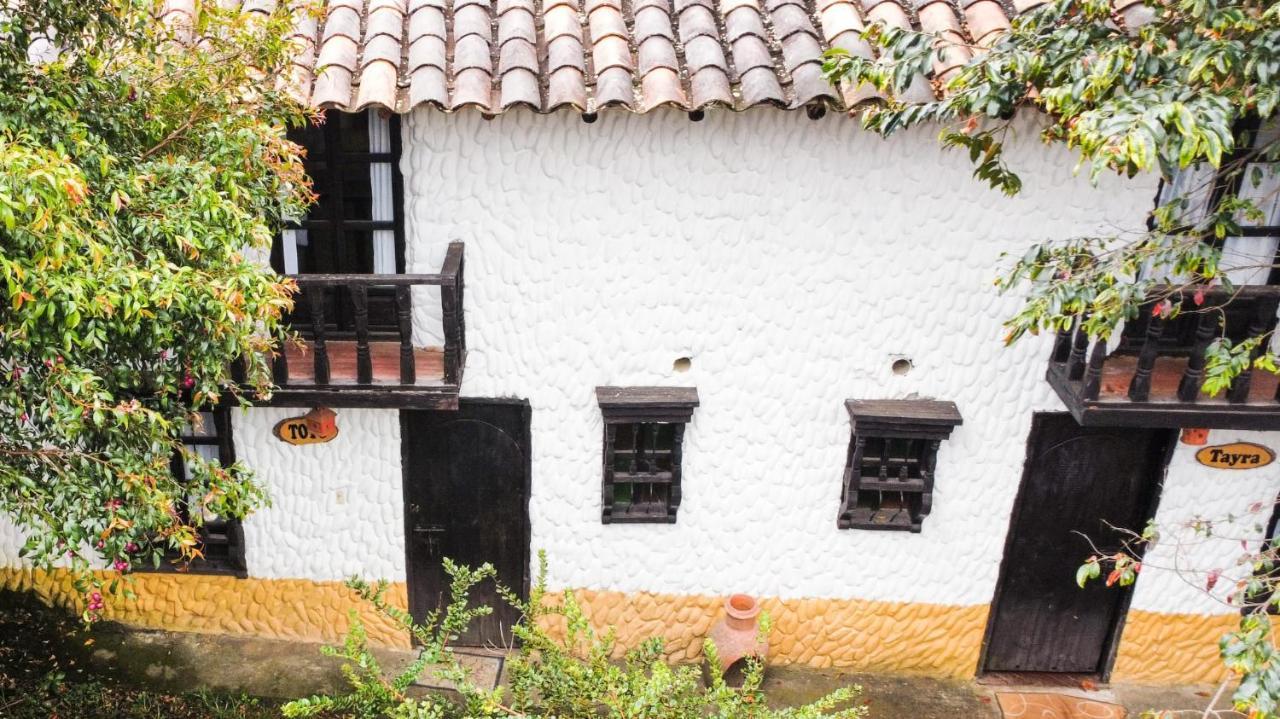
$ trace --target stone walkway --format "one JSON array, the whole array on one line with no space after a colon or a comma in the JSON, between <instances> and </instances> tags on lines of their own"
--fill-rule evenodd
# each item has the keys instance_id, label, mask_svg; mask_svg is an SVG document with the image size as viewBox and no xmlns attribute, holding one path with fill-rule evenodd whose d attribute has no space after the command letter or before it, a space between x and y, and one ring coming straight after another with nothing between
<instances>
[{"instance_id":1,"label":"stone walkway","mask_svg":"<svg viewBox=\"0 0 1280 719\"><path fill-rule=\"evenodd\" d=\"M129 682L143 676L148 687L169 691L189 691L194 687L243 692L262 697L290 698L324 691L343 685L338 660L321 656L318 645L298 642L152 631L128 631L112 626L98 628L89 659L97 671ZM973 682L942 680L911 676L870 674L781 666L768 669L764 688L772 704L787 705L813 700L840 686L860 684L873 719L1000 719L995 695L997 691L1017 691L1022 688L982 686ZM1161 687L1115 684L1092 691L1065 690L1091 699L1125 705L1132 719L1149 709L1180 710L1203 710L1216 686ZM476 676L500 682L502 656L480 654L470 658ZM380 652L385 667L392 668L412 660L410 652Z\"/></svg>"}]
</instances>

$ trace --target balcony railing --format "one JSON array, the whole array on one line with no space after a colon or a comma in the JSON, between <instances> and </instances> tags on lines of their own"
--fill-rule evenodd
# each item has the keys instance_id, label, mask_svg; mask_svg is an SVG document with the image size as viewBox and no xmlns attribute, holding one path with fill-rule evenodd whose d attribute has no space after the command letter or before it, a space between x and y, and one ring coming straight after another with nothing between
<instances>
[{"instance_id":1,"label":"balcony railing","mask_svg":"<svg viewBox=\"0 0 1280 719\"><path fill-rule=\"evenodd\" d=\"M284 347L272 360L273 377L278 388L271 403L291 406L316 404L373 406L455 408L466 356L465 329L463 307L464 282L463 243L451 243L439 274L303 274L290 276L298 283L299 291L293 317L302 342ZM415 288L439 286L442 321L443 347L419 347L414 344L413 297ZM371 320L371 300L380 312Z\"/></svg>"},{"instance_id":2,"label":"balcony railing","mask_svg":"<svg viewBox=\"0 0 1280 719\"><path fill-rule=\"evenodd\" d=\"M1237 376L1226 390L1212 397L1204 391L1208 347L1224 332L1235 341L1273 331L1280 298L1280 286L1244 286L1233 290L1211 289L1204 292L1201 304L1197 305L1189 294L1181 300L1183 313L1168 321L1152 313L1150 306L1144 307L1140 317L1127 329L1117 350L1109 353L1107 342L1092 340L1076 326L1057 335L1046 378L1082 426L1196 427L1246 429L1280 429L1280 381L1270 372L1254 370L1252 364ZM1264 352L1267 342L1263 342L1252 357Z\"/></svg>"}]
</instances>

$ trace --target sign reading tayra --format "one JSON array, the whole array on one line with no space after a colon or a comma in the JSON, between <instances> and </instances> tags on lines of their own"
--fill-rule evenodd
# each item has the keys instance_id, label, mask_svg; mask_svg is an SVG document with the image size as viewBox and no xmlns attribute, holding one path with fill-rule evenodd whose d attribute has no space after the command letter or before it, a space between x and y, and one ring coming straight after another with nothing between
<instances>
[{"instance_id":1,"label":"sign reading tayra","mask_svg":"<svg viewBox=\"0 0 1280 719\"><path fill-rule=\"evenodd\" d=\"M1198 462L1205 466L1222 469L1250 469L1262 467L1274 462L1275 454L1272 450L1257 444L1246 442L1237 442L1229 444L1204 447L1195 454Z\"/></svg>"},{"instance_id":2,"label":"sign reading tayra","mask_svg":"<svg viewBox=\"0 0 1280 719\"><path fill-rule=\"evenodd\" d=\"M301 445L328 442L337 436L336 413L326 407L317 407L301 417L286 418L275 425L273 433L280 440L293 445Z\"/></svg>"}]
</instances>

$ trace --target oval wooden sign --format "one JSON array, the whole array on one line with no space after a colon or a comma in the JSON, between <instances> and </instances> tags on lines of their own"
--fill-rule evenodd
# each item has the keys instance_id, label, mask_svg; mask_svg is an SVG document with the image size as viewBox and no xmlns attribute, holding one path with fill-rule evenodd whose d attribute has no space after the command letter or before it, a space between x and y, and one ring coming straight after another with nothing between
<instances>
[{"instance_id":1,"label":"oval wooden sign","mask_svg":"<svg viewBox=\"0 0 1280 719\"><path fill-rule=\"evenodd\" d=\"M1271 449L1257 444L1246 442L1237 442L1229 444L1205 447L1199 450L1195 455L1198 462L1205 466L1221 469L1251 469L1266 466L1272 463L1275 458L1275 454Z\"/></svg>"},{"instance_id":2,"label":"oval wooden sign","mask_svg":"<svg viewBox=\"0 0 1280 719\"><path fill-rule=\"evenodd\" d=\"M273 434L282 441L292 445L303 445L329 442L339 433L335 423L330 431L315 431L315 421L309 422L307 416L284 419L277 423L273 430Z\"/></svg>"}]
</instances>

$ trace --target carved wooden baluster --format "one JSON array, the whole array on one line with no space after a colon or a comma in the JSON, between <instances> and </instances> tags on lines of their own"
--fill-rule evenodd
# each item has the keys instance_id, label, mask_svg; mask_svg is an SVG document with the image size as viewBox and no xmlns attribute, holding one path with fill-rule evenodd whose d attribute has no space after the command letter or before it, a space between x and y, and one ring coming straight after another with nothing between
<instances>
[{"instance_id":1,"label":"carved wooden baluster","mask_svg":"<svg viewBox=\"0 0 1280 719\"><path fill-rule=\"evenodd\" d=\"M458 302L457 288L456 283L441 285L442 322L445 337L444 358L444 381L448 384L459 384L459 366L461 358L461 351L458 327L459 328L461 309Z\"/></svg>"},{"instance_id":2,"label":"carved wooden baluster","mask_svg":"<svg viewBox=\"0 0 1280 719\"><path fill-rule=\"evenodd\" d=\"M1228 392L1228 399L1230 403L1237 404L1247 402L1252 384L1253 363L1267 348L1270 338L1266 337L1252 352L1250 356L1250 362L1242 372L1233 381ZM1262 298L1257 301L1254 314L1247 331L1248 337L1255 337L1264 333L1275 320L1277 305L1277 299Z\"/></svg>"},{"instance_id":3,"label":"carved wooden baluster","mask_svg":"<svg viewBox=\"0 0 1280 719\"><path fill-rule=\"evenodd\" d=\"M890 440L884 437L881 441L880 466L879 466L878 479L883 482L887 481L890 461L889 455L890 447Z\"/></svg>"},{"instance_id":4,"label":"carved wooden baluster","mask_svg":"<svg viewBox=\"0 0 1280 719\"><path fill-rule=\"evenodd\" d=\"M407 285L401 285L396 288L396 307L400 345L400 375L402 384L411 385L416 383L416 372L415 359L412 342L411 287Z\"/></svg>"},{"instance_id":5,"label":"carved wooden baluster","mask_svg":"<svg viewBox=\"0 0 1280 719\"><path fill-rule=\"evenodd\" d=\"M353 285L351 290L354 312L356 339L357 383L362 384L372 384L372 365L369 341L368 285L361 282Z\"/></svg>"},{"instance_id":6,"label":"carved wooden baluster","mask_svg":"<svg viewBox=\"0 0 1280 719\"><path fill-rule=\"evenodd\" d=\"M464 294L465 285L464 280L464 269L465 263L462 253L462 245L458 244L458 268L456 276L456 304L457 308L456 323L456 343L458 348L459 372L461 372L461 365L465 362L466 354L466 334L465 327Z\"/></svg>"},{"instance_id":7,"label":"carved wooden baluster","mask_svg":"<svg viewBox=\"0 0 1280 719\"><path fill-rule=\"evenodd\" d=\"M1079 324L1079 319L1077 316L1070 327L1059 330L1056 335L1053 350L1051 356L1051 361L1055 364L1061 364L1066 362L1070 354L1072 343L1072 336Z\"/></svg>"},{"instance_id":8,"label":"carved wooden baluster","mask_svg":"<svg viewBox=\"0 0 1280 719\"><path fill-rule=\"evenodd\" d=\"M1129 399L1136 402L1145 402L1149 398L1152 374L1158 354L1158 344L1164 328L1164 318L1159 315L1148 315L1149 319L1142 347L1138 357L1137 366L1130 385L1128 395Z\"/></svg>"},{"instance_id":9,"label":"carved wooden baluster","mask_svg":"<svg viewBox=\"0 0 1280 719\"><path fill-rule=\"evenodd\" d=\"M463 308L464 276L463 243L451 243L447 252L442 271L446 278L441 287L442 322L445 340L444 355L444 381L448 384L458 385L461 381L466 352L464 315Z\"/></svg>"},{"instance_id":10,"label":"carved wooden baluster","mask_svg":"<svg viewBox=\"0 0 1280 719\"><path fill-rule=\"evenodd\" d=\"M326 341L326 333L324 313L324 305L327 293L323 291L319 286L307 293L310 306L313 334L314 372L316 384L330 384L330 367Z\"/></svg>"},{"instance_id":11,"label":"carved wooden baluster","mask_svg":"<svg viewBox=\"0 0 1280 719\"><path fill-rule=\"evenodd\" d=\"M1106 340L1099 338L1094 344L1083 379L1083 394L1086 400L1096 400L1100 392L1103 366L1106 358Z\"/></svg>"},{"instance_id":12,"label":"carved wooden baluster","mask_svg":"<svg viewBox=\"0 0 1280 719\"><path fill-rule=\"evenodd\" d=\"M1194 344L1178 388L1178 397L1183 402L1195 402L1200 392L1204 377L1204 369L1206 362L1206 351L1213 337L1217 324L1217 313L1206 308L1198 321Z\"/></svg>"},{"instance_id":13,"label":"carved wooden baluster","mask_svg":"<svg viewBox=\"0 0 1280 719\"><path fill-rule=\"evenodd\" d=\"M1089 338L1083 327L1083 316L1075 322L1073 343L1067 361L1067 376L1070 381L1080 381L1085 373L1085 360L1089 342Z\"/></svg>"}]
</instances>

